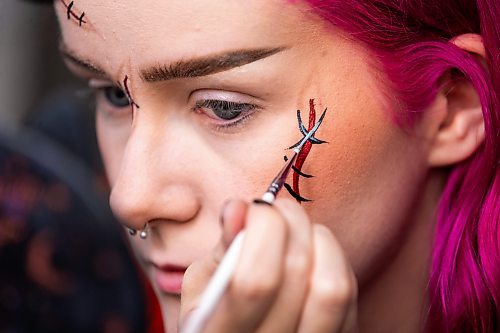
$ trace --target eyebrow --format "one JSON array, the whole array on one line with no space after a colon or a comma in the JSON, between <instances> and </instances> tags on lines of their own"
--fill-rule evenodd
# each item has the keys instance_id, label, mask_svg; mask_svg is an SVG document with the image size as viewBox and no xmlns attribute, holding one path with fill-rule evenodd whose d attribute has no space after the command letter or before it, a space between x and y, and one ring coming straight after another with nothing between
<instances>
[{"instance_id":1,"label":"eyebrow","mask_svg":"<svg viewBox=\"0 0 500 333\"><path fill-rule=\"evenodd\" d=\"M286 49L286 47L271 48L249 49L229 51L193 59L185 60L181 60L168 65L161 66L153 66L141 71L141 76L144 81L149 82L157 82L175 79L201 77L225 71L251 63L273 55Z\"/></svg>"},{"instance_id":2,"label":"eyebrow","mask_svg":"<svg viewBox=\"0 0 500 333\"><path fill-rule=\"evenodd\" d=\"M71 51L62 43L60 43L60 47L59 48L61 53L63 57L71 62L76 65L88 71L101 76L105 76L106 72L98 66L89 61L81 59L75 54Z\"/></svg>"},{"instance_id":3,"label":"eyebrow","mask_svg":"<svg viewBox=\"0 0 500 333\"><path fill-rule=\"evenodd\" d=\"M236 50L223 52L197 58L185 60L180 60L167 65L157 65L141 70L140 74L143 81L151 83L183 78L192 78L206 76L229 70L238 67L263 59L278 53L287 49L287 47L277 47L273 48L265 48ZM71 51L61 42L60 47L60 51L65 58L80 67L95 74L103 76L107 74L105 71L90 61L79 58L75 53Z\"/></svg>"}]
</instances>

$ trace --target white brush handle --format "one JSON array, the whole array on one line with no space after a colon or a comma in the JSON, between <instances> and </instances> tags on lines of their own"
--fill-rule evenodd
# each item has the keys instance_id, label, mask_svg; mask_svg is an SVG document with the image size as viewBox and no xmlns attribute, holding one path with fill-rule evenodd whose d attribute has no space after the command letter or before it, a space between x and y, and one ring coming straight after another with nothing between
<instances>
[{"instance_id":1,"label":"white brush handle","mask_svg":"<svg viewBox=\"0 0 500 333\"><path fill-rule=\"evenodd\" d=\"M241 231L235 238L231 244L222 260L203 293L198 307L188 319L181 331L183 333L201 333L206 321L215 309L218 303L222 297L230 281L234 271L236 268L239 257L242 250L245 232Z\"/></svg>"}]
</instances>

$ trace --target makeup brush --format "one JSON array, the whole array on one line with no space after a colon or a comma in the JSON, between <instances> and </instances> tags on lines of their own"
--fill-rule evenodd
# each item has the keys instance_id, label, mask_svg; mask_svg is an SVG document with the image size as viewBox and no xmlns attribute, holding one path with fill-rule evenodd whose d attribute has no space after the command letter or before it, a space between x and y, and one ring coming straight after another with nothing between
<instances>
[{"instance_id":1,"label":"makeup brush","mask_svg":"<svg viewBox=\"0 0 500 333\"><path fill-rule=\"evenodd\" d=\"M197 333L201 332L208 318L212 314L223 295L230 281L237 264L243 245L245 234L243 229L234 239L209 282L202 295L198 306L187 320L184 326L181 330L182 333ZM293 149L293 155L286 163L277 175L272 181L267 190L262 197L261 200L269 204L273 203L284 184L291 168L300 152L305 144L315 133L321 124L325 115L326 110L312 129L301 141L299 145Z\"/></svg>"}]
</instances>

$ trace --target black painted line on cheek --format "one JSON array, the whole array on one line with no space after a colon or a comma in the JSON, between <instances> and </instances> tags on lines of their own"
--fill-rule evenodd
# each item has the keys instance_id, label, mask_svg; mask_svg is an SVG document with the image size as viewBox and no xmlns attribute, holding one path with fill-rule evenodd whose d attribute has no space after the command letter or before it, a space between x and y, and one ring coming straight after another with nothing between
<instances>
[{"instance_id":1,"label":"black painted line on cheek","mask_svg":"<svg viewBox=\"0 0 500 333\"><path fill-rule=\"evenodd\" d=\"M307 174L303 172L294 166L292 166L292 170L301 176L305 178L312 178L315 176Z\"/></svg>"},{"instance_id":2,"label":"black painted line on cheek","mask_svg":"<svg viewBox=\"0 0 500 333\"><path fill-rule=\"evenodd\" d=\"M311 202L312 200L307 199L303 197L296 193L288 183L285 183L284 186L291 196L295 198L297 201L302 202Z\"/></svg>"}]
</instances>

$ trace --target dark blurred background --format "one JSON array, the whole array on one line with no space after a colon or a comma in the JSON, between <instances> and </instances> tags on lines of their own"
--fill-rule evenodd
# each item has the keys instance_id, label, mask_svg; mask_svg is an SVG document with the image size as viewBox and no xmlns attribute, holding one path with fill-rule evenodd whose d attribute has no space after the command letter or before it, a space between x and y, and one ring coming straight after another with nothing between
<instances>
[{"instance_id":1,"label":"dark blurred background","mask_svg":"<svg viewBox=\"0 0 500 333\"><path fill-rule=\"evenodd\" d=\"M35 332L156 332L161 325L151 323L151 313L159 311L151 301L151 291L138 271L126 242L124 231L113 218L108 206L108 188L97 149L91 98L85 91L85 84L74 80L63 65L57 50L58 32L54 15L51 5L19 0L0 0L0 333Z\"/></svg>"}]
</instances>

